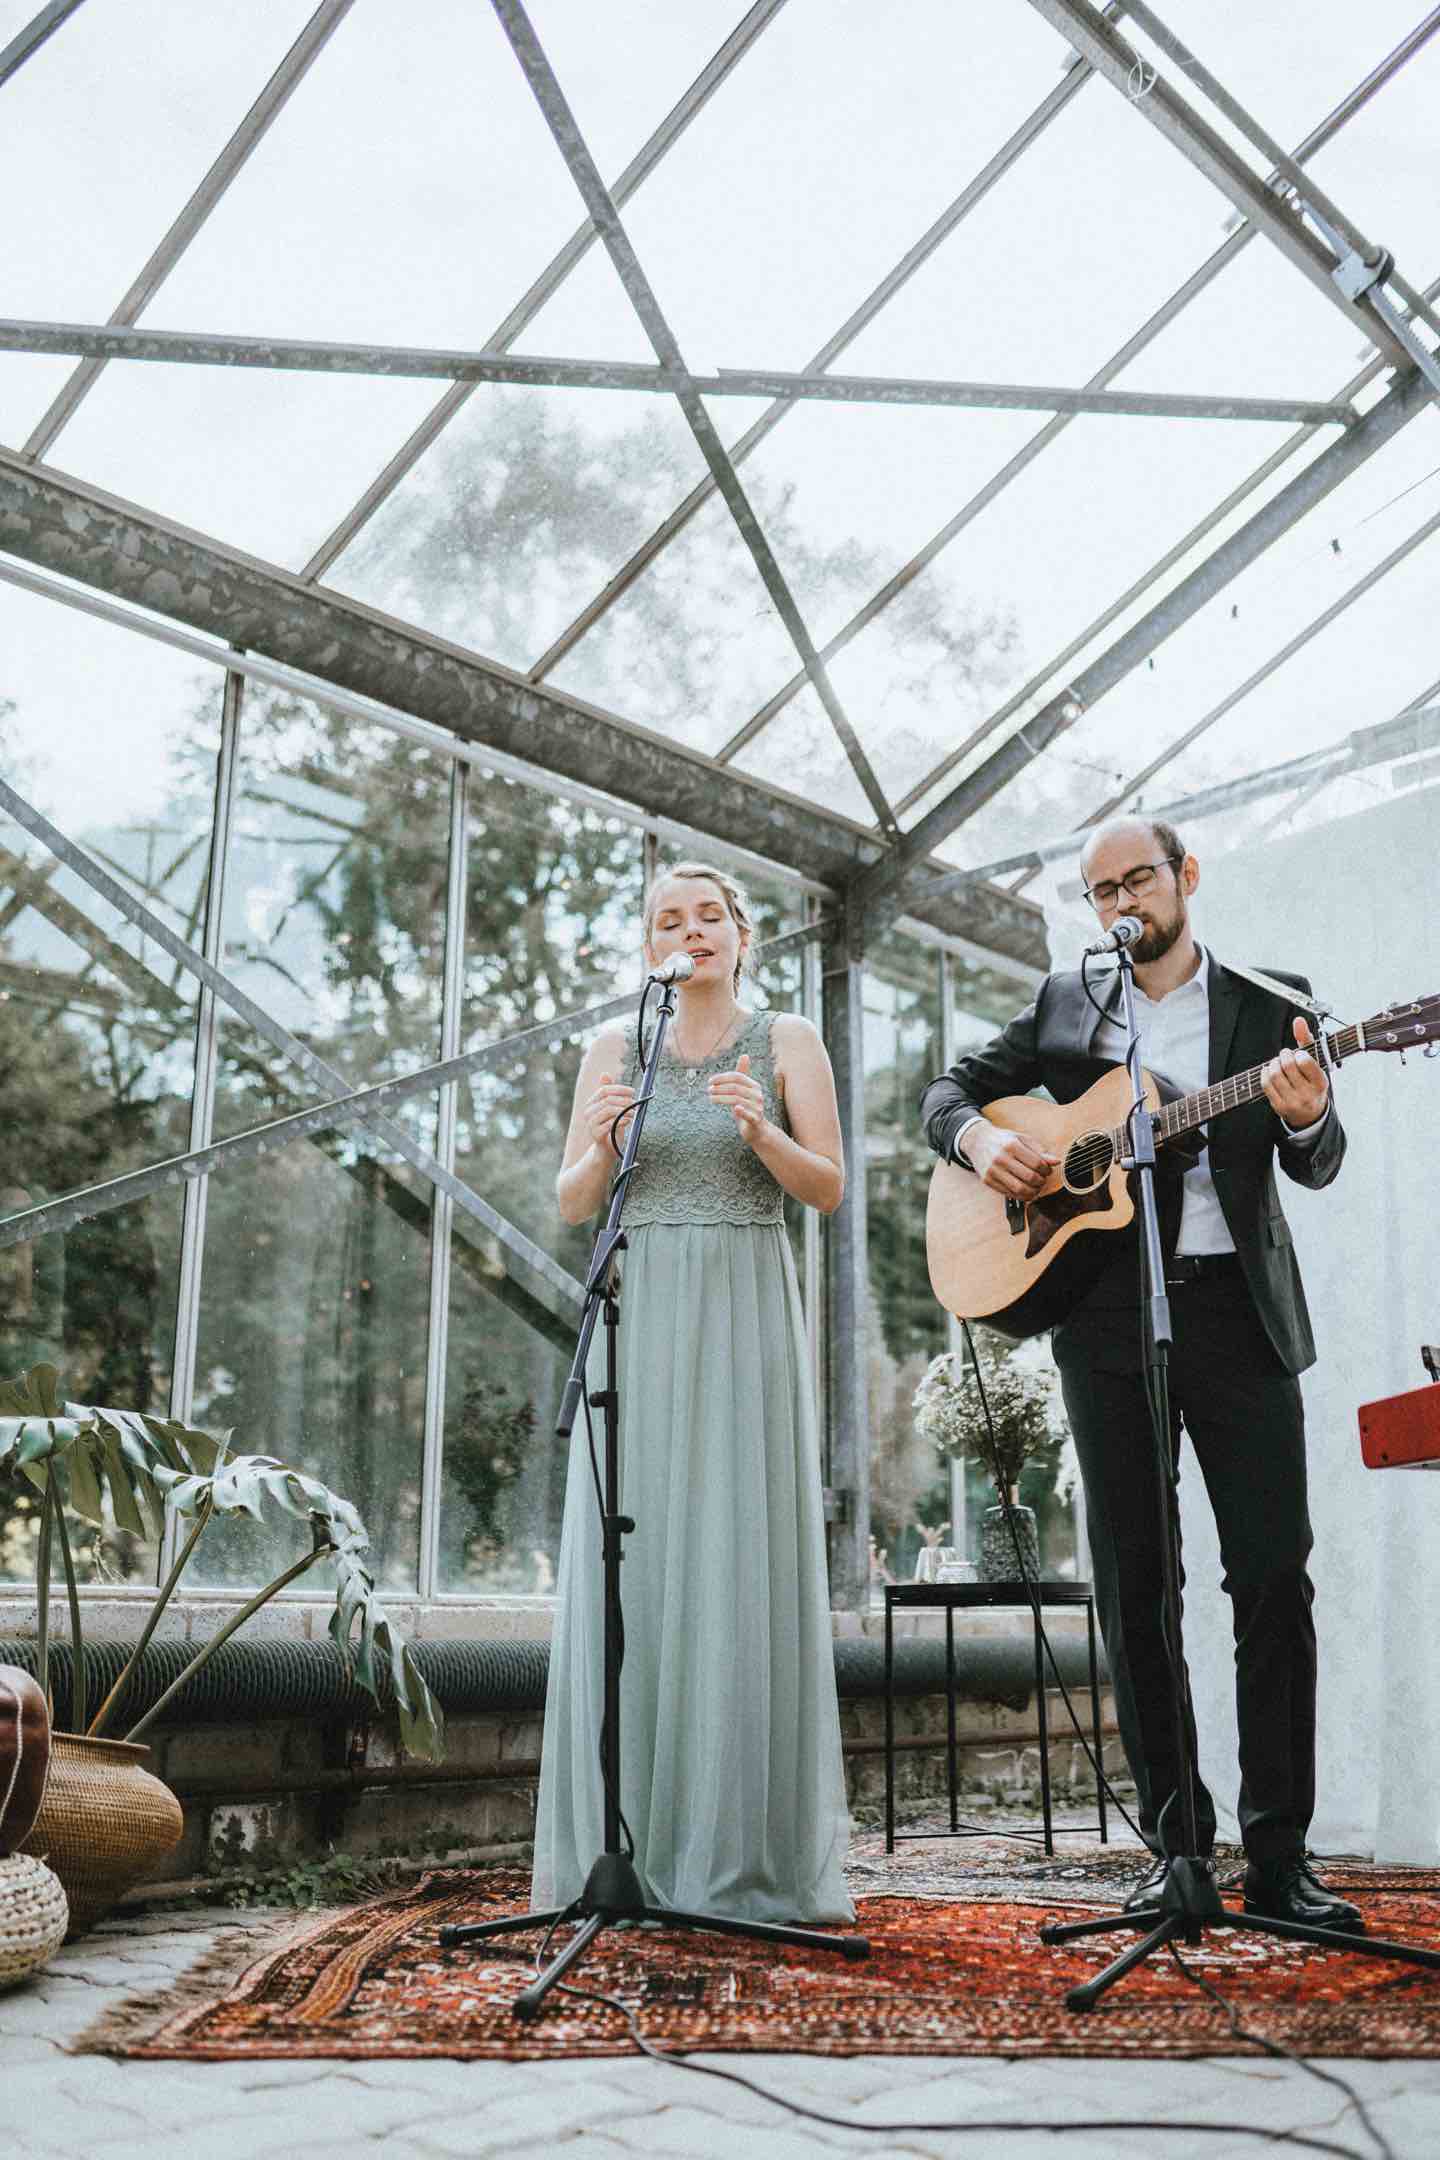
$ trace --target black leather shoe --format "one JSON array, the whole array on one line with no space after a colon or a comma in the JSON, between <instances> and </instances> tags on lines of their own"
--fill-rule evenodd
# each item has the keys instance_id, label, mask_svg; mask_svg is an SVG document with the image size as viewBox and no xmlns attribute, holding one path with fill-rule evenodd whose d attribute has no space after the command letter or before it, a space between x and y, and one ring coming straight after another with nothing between
<instances>
[{"instance_id":1,"label":"black leather shoe","mask_svg":"<svg viewBox=\"0 0 1440 2160\"><path fill-rule=\"evenodd\" d=\"M1358 1907L1330 1891L1316 1876L1304 1855L1263 1863L1249 1862L1244 1879L1244 1908L1246 1912L1338 1932L1363 1933L1366 1925Z\"/></svg>"},{"instance_id":2,"label":"black leather shoe","mask_svg":"<svg viewBox=\"0 0 1440 2160\"><path fill-rule=\"evenodd\" d=\"M1146 1873L1124 1898L1122 1910L1128 1913L1151 1911L1158 1912L1168 1869L1168 1860L1162 1856L1153 1858Z\"/></svg>"},{"instance_id":3,"label":"black leather shoe","mask_svg":"<svg viewBox=\"0 0 1440 2160\"><path fill-rule=\"evenodd\" d=\"M1145 1876L1135 1885L1123 1902L1122 1910L1129 1913L1159 1913L1170 1863L1165 1856L1155 1857ZM1213 1878L1215 1870L1213 1859L1207 1856L1198 1859L1194 1865L1201 1871Z\"/></svg>"}]
</instances>

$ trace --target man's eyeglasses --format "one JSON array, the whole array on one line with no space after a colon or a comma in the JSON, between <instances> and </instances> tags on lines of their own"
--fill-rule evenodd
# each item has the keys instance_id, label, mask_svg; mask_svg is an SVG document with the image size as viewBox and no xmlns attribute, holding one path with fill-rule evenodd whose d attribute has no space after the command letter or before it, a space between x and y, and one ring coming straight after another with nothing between
<instances>
[{"instance_id":1,"label":"man's eyeglasses","mask_svg":"<svg viewBox=\"0 0 1440 2160\"><path fill-rule=\"evenodd\" d=\"M1105 880L1085 889L1084 897L1098 913L1114 905L1122 891L1128 892L1132 898L1139 898L1154 885L1159 869L1167 865L1175 868L1183 858L1168 855L1156 863L1133 866L1117 880Z\"/></svg>"}]
</instances>

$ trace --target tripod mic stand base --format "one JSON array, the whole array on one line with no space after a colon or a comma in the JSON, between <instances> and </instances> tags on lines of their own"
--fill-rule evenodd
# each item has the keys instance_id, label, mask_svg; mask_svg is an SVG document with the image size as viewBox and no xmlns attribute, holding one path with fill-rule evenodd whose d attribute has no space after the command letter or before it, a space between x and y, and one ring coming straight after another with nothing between
<instances>
[{"instance_id":1,"label":"tripod mic stand base","mask_svg":"<svg viewBox=\"0 0 1440 2160\"><path fill-rule=\"evenodd\" d=\"M1121 1912L1079 1922L1043 1925L1038 1933L1043 1944L1056 1945L1103 1933L1137 1928L1147 1931L1093 1980L1071 1989L1064 1998L1067 2009L1079 2011L1091 2009L1109 1987L1150 1956L1176 1940L1198 1945L1207 1927L1265 1934L1279 1940L1304 1942L1361 1956L1401 1961L1440 1971L1440 1952L1384 1938L1321 1928L1226 1908L1209 1865L1199 1859L1175 1856L1170 1859L1159 1903L1138 1912Z\"/></svg>"},{"instance_id":2,"label":"tripod mic stand base","mask_svg":"<svg viewBox=\"0 0 1440 2160\"><path fill-rule=\"evenodd\" d=\"M438 1936L442 1947L452 1948L503 1934L550 1928L567 1919L580 1919L583 1925L534 1982L517 1997L512 2007L521 2021L531 2021L538 2013L545 1997L606 1927L649 1923L659 1928L720 1933L838 1955L853 1961L869 1956L869 1941L857 1935L837 1935L771 1923L680 1911L648 1904L631 1861L623 1853L605 1852L595 1860L579 1898L572 1906L511 1916L488 1923L443 1926Z\"/></svg>"}]
</instances>

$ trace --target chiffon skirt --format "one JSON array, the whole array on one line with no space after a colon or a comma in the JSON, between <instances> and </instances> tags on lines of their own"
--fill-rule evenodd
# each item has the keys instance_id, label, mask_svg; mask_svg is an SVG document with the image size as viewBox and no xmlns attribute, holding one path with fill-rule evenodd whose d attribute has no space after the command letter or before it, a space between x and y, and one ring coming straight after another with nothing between
<instances>
[{"instance_id":1,"label":"chiffon skirt","mask_svg":"<svg viewBox=\"0 0 1440 2160\"><path fill-rule=\"evenodd\" d=\"M622 1511L636 1519L621 1571L626 1648L621 1691L621 1803L635 1842L635 1864L649 1903L762 1921L843 1921L854 1917L842 1874L848 1834L824 1549L819 1453L798 1285L784 1229L767 1225L650 1224L629 1233L618 1330ZM572 1438L544 1734L531 1902L538 1909L571 1901L603 1846L603 1794L597 1754L602 1710L602 1571L598 1512L582 1413ZM604 1385L603 1325L591 1350L590 1386ZM596 1441L603 1475L603 1433L595 1411Z\"/></svg>"}]
</instances>

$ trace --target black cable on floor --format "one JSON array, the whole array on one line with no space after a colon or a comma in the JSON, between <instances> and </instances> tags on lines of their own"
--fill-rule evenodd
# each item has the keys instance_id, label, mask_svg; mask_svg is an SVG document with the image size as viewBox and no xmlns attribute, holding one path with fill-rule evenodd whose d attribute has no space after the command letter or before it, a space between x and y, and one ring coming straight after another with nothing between
<instances>
[{"instance_id":1,"label":"black cable on floor","mask_svg":"<svg viewBox=\"0 0 1440 2160\"><path fill-rule=\"evenodd\" d=\"M1361 2123L1375 2143L1382 2160L1398 2160L1395 2151L1373 2120L1361 2095L1338 2073L1324 2069L1307 2057L1243 2024L1237 2011L1205 1975L1187 1964L1173 1942L1167 1945L1173 1960L1185 1977L1207 1994L1227 2016L1231 2035L1258 2048L1275 2059L1286 2062L1340 2091L1354 2109Z\"/></svg>"},{"instance_id":2,"label":"black cable on floor","mask_svg":"<svg viewBox=\"0 0 1440 2160\"><path fill-rule=\"evenodd\" d=\"M688 2052L657 2047L640 2029L636 2015L621 1999L560 1981L557 1992L610 2009L624 2019L635 2048L648 2059L736 2085L793 2116L830 2127L897 2136L922 2134L1128 2132L1247 2136L1351 2160L1371 2160L1369 2155L1351 2146L1296 2130L1261 2128L1252 2123L1149 2118L1073 2118L1060 2121L1009 2117L938 2121L861 2121L852 2116L836 2115L790 2099L739 2072L692 2060ZM1357 2096L1352 2095L1367 2127L1378 2138ZM1381 2141L1384 2160L1396 2160L1392 2150Z\"/></svg>"}]
</instances>

